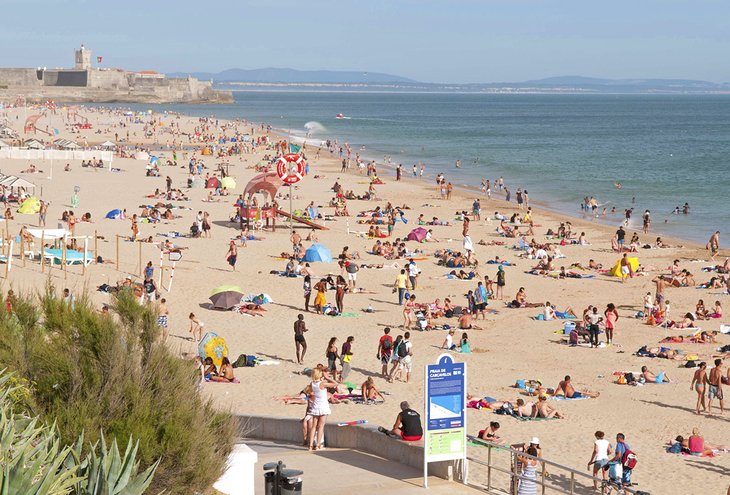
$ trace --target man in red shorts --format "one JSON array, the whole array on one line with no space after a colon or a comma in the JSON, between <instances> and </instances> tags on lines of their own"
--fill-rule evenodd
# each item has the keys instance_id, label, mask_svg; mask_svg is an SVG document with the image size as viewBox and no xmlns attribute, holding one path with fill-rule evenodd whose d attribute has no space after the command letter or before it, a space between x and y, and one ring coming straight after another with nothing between
<instances>
[{"instance_id":1,"label":"man in red shorts","mask_svg":"<svg viewBox=\"0 0 730 495\"><path fill-rule=\"evenodd\" d=\"M423 433L420 416L417 412L411 409L409 403L406 401L402 401L400 405L401 410L396 419L392 430L388 433L394 436L398 436L406 441L419 441L422 437Z\"/></svg>"}]
</instances>

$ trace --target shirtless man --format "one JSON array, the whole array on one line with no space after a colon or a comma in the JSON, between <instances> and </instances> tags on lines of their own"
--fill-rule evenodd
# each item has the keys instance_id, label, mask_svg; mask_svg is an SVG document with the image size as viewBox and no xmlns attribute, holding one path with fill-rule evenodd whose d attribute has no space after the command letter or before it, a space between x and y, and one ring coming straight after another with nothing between
<instances>
[{"instance_id":1,"label":"shirtless man","mask_svg":"<svg viewBox=\"0 0 730 495\"><path fill-rule=\"evenodd\" d=\"M546 395L540 395L538 402L533 409L532 417L547 418L554 418L563 419L566 417L548 404Z\"/></svg>"},{"instance_id":2,"label":"shirtless man","mask_svg":"<svg viewBox=\"0 0 730 495\"><path fill-rule=\"evenodd\" d=\"M522 398L517 399L515 412L517 416L524 417L534 417L535 405L531 402L525 402Z\"/></svg>"},{"instance_id":3,"label":"shirtless man","mask_svg":"<svg viewBox=\"0 0 730 495\"><path fill-rule=\"evenodd\" d=\"M467 330L468 329L482 329L472 323L472 315L468 309L464 309L462 314L459 318L459 329Z\"/></svg>"},{"instance_id":4,"label":"shirtless man","mask_svg":"<svg viewBox=\"0 0 730 495\"><path fill-rule=\"evenodd\" d=\"M719 242L720 232L718 229L711 237L707 245L708 248L711 252L711 259L714 261L719 251Z\"/></svg>"},{"instance_id":5,"label":"shirtless man","mask_svg":"<svg viewBox=\"0 0 730 495\"><path fill-rule=\"evenodd\" d=\"M586 391L580 392L575 390L571 382L571 378L568 374L563 379L555 389L555 395L563 395L567 398L577 398L586 397L595 398L601 394L597 392Z\"/></svg>"},{"instance_id":6,"label":"shirtless man","mask_svg":"<svg viewBox=\"0 0 730 495\"><path fill-rule=\"evenodd\" d=\"M722 388L722 369L721 369L723 362L720 358L714 360L715 366L710 372L708 382L709 386L708 399L708 415L712 415L712 405L713 399L718 398L720 405L720 413L724 415L724 398Z\"/></svg>"},{"instance_id":7,"label":"shirtless man","mask_svg":"<svg viewBox=\"0 0 730 495\"><path fill-rule=\"evenodd\" d=\"M660 276L652 280L656 286L656 291L655 300L659 305L661 310L664 311L665 309L665 303L664 290L666 286L665 280Z\"/></svg>"},{"instance_id":8,"label":"shirtless man","mask_svg":"<svg viewBox=\"0 0 730 495\"><path fill-rule=\"evenodd\" d=\"M290 239L292 243L294 253L295 251L296 253L299 244L302 242L302 238L298 232L294 231L291 236Z\"/></svg>"},{"instance_id":9,"label":"shirtless man","mask_svg":"<svg viewBox=\"0 0 730 495\"><path fill-rule=\"evenodd\" d=\"M653 373L652 371L648 370L647 366L642 366L641 371L644 378L647 383L671 383L671 381L667 375L663 372L660 372L658 375Z\"/></svg>"}]
</instances>

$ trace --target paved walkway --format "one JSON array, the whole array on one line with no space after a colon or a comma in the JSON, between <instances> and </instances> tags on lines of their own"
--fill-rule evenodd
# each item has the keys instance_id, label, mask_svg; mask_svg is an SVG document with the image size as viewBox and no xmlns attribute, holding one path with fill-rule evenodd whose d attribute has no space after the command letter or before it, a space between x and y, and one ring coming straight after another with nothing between
<instances>
[{"instance_id":1,"label":"paved walkway","mask_svg":"<svg viewBox=\"0 0 730 495\"><path fill-rule=\"evenodd\" d=\"M263 468L264 463L282 461L288 468L304 471L302 491L302 495L337 494L351 495L363 493L370 493L379 495L396 494L470 494L474 495L484 492L456 483L433 477L429 477L429 490L425 491L422 486L422 472L417 469L354 450L348 449L327 449L317 452L309 452L304 447L267 441L251 440L244 443L258 453L258 462L256 466L256 476L255 495L264 495Z\"/></svg>"}]
</instances>

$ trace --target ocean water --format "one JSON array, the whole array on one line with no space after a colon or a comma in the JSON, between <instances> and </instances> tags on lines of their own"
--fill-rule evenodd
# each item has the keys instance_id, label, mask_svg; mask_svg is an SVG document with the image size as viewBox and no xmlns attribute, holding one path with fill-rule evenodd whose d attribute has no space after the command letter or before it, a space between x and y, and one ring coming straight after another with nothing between
<instances>
[{"instance_id":1,"label":"ocean water","mask_svg":"<svg viewBox=\"0 0 730 495\"><path fill-rule=\"evenodd\" d=\"M584 196L595 196L600 204L618 212L597 221L619 225L625 208L635 208L631 228L639 228L644 209L652 211L653 231L705 243L714 230L725 231L722 245L730 245L730 203L727 197L730 187L730 96L660 95L530 95L314 92L274 92L248 91L235 93L235 104L219 106L173 105L162 107L193 115L216 115L222 118L243 118L267 124L301 138L309 132L312 140L334 139L349 143L355 153L381 161L386 154L410 172L414 163L424 162L428 181L441 171L452 184L478 187L482 178L493 180L502 176L514 194L518 187L528 190L531 203L580 217L580 204ZM671 210L688 202L691 208L689 215L673 215ZM455 160L461 160L461 169L455 169ZM341 112L349 119L334 119ZM642 242L654 239L642 235Z\"/></svg>"}]
</instances>

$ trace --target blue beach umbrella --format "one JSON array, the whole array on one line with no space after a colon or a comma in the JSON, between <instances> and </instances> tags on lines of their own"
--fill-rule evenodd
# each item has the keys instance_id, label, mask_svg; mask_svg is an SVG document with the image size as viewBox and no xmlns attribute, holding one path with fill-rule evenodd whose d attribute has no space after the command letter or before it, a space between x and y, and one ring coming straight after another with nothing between
<instances>
[{"instance_id":1,"label":"blue beach umbrella","mask_svg":"<svg viewBox=\"0 0 730 495\"><path fill-rule=\"evenodd\" d=\"M105 218L110 219L116 219L120 218L122 211L118 209L113 209L106 214Z\"/></svg>"}]
</instances>

